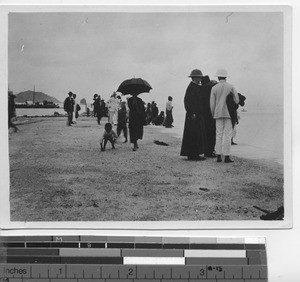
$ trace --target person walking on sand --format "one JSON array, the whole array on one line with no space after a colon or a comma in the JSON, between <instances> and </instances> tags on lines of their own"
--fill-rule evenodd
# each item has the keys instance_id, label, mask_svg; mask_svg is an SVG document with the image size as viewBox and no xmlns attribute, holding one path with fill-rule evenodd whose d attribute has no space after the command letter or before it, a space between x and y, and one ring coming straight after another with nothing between
<instances>
[{"instance_id":1,"label":"person walking on sand","mask_svg":"<svg viewBox=\"0 0 300 282\"><path fill-rule=\"evenodd\" d=\"M97 94L94 94L94 101L93 105L94 105L95 116L97 117L97 122L99 126L101 123L101 119L105 114L105 107L104 102L105 101L101 100L101 96Z\"/></svg>"},{"instance_id":2,"label":"person walking on sand","mask_svg":"<svg viewBox=\"0 0 300 282\"><path fill-rule=\"evenodd\" d=\"M152 114L152 124L154 124L154 126L156 122L158 117L159 111L159 110L156 103L154 102L152 102L152 112L151 110Z\"/></svg>"},{"instance_id":3,"label":"person walking on sand","mask_svg":"<svg viewBox=\"0 0 300 282\"><path fill-rule=\"evenodd\" d=\"M129 115L129 129L130 141L134 146L132 151L136 151L139 147L137 142L138 140L143 138L143 126L145 123L145 111L144 102L138 97L136 93L134 93L131 95L133 96L128 99Z\"/></svg>"},{"instance_id":4,"label":"person walking on sand","mask_svg":"<svg viewBox=\"0 0 300 282\"><path fill-rule=\"evenodd\" d=\"M168 100L166 103L166 117L164 121L164 124L163 124L166 128L170 128L173 127L172 122L173 124L174 119L173 121L172 109L173 110L172 100L174 99L170 96L169 95Z\"/></svg>"},{"instance_id":5,"label":"person walking on sand","mask_svg":"<svg viewBox=\"0 0 300 282\"><path fill-rule=\"evenodd\" d=\"M187 156L189 160L203 160L207 159L203 156L205 147L205 133L203 113L203 98L200 94L200 83L203 76L202 72L198 69L194 69L189 76L192 80L187 88L186 93L184 99L184 105L186 110L186 114L184 128L181 150L180 155L183 156Z\"/></svg>"},{"instance_id":6,"label":"person walking on sand","mask_svg":"<svg viewBox=\"0 0 300 282\"><path fill-rule=\"evenodd\" d=\"M79 104L78 104L76 99L77 95L74 93L73 94L74 109L73 114L72 124L76 124L77 122L77 120L79 113L78 113L81 108L80 108Z\"/></svg>"},{"instance_id":7,"label":"person walking on sand","mask_svg":"<svg viewBox=\"0 0 300 282\"><path fill-rule=\"evenodd\" d=\"M113 125L116 124L115 120L117 111L118 109L118 102L119 102L116 96L116 92L113 92L113 93L110 98L107 102L108 109L109 113L109 117L108 122L109 122Z\"/></svg>"},{"instance_id":8,"label":"person walking on sand","mask_svg":"<svg viewBox=\"0 0 300 282\"><path fill-rule=\"evenodd\" d=\"M99 110L99 98L97 92L95 95L94 93L93 99L94 101L92 105L93 105L93 116L96 117L97 117L97 114Z\"/></svg>"},{"instance_id":9,"label":"person walking on sand","mask_svg":"<svg viewBox=\"0 0 300 282\"><path fill-rule=\"evenodd\" d=\"M147 105L146 112L146 125L149 125L152 119L151 104L152 103L148 103Z\"/></svg>"},{"instance_id":10,"label":"person walking on sand","mask_svg":"<svg viewBox=\"0 0 300 282\"><path fill-rule=\"evenodd\" d=\"M239 104L239 99L238 94L234 86L228 83L226 80L228 76L226 69L218 69L215 76L218 77L219 82L211 89L210 106L212 115L216 121L216 146L217 162L222 162L221 154L225 155L225 163L230 163L234 162L230 158L231 141L232 133L232 125L230 115L227 107L226 100L228 95L233 95L233 99L236 104Z\"/></svg>"},{"instance_id":11,"label":"person walking on sand","mask_svg":"<svg viewBox=\"0 0 300 282\"><path fill-rule=\"evenodd\" d=\"M128 118L126 106L126 102L122 101L124 102L121 102L121 107L118 112L118 116L117 131L117 136L119 137L122 131L123 131L124 136L125 140L123 143L125 143L128 141L127 138L128 135L127 130L127 120Z\"/></svg>"},{"instance_id":12,"label":"person walking on sand","mask_svg":"<svg viewBox=\"0 0 300 282\"><path fill-rule=\"evenodd\" d=\"M72 125L73 114L74 110L74 105L73 94L71 91L67 94L70 96L66 98L64 102L64 109L67 113L68 117L67 121L67 125L70 126Z\"/></svg>"}]
</instances>

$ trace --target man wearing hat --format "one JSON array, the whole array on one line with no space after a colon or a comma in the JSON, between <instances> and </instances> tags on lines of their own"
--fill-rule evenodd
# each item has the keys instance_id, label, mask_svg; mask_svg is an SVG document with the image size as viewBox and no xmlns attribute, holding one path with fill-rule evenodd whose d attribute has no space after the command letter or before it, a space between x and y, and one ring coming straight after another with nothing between
<instances>
[{"instance_id":1,"label":"man wearing hat","mask_svg":"<svg viewBox=\"0 0 300 282\"><path fill-rule=\"evenodd\" d=\"M212 115L216 121L216 146L217 162L222 162L221 154L225 155L225 163L230 163L234 161L230 159L230 154L232 131L232 125L230 115L227 107L226 100L228 95L232 95L235 103L238 104L239 100L238 94L234 86L230 84L226 81L228 74L225 69L218 69L215 76L218 77L219 82L211 89L210 106Z\"/></svg>"},{"instance_id":2,"label":"man wearing hat","mask_svg":"<svg viewBox=\"0 0 300 282\"><path fill-rule=\"evenodd\" d=\"M205 160L205 157L200 155L204 154L205 144L204 120L203 115L203 106L202 95L200 95L200 83L203 76L202 72L198 69L194 69L189 76L192 80L187 88L186 93L184 99L184 104L186 111L184 130L181 150L180 155L183 156L187 156L189 160Z\"/></svg>"},{"instance_id":3,"label":"man wearing hat","mask_svg":"<svg viewBox=\"0 0 300 282\"><path fill-rule=\"evenodd\" d=\"M64 104L64 109L67 113L68 117L67 124L69 126L71 126L73 118L74 106L73 94L74 95L71 91L67 94L70 95L65 99Z\"/></svg>"},{"instance_id":4,"label":"man wearing hat","mask_svg":"<svg viewBox=\"0 0 300 282\"><path fill-rule=\"evenodd\" d=\"M119 102L117 98L117 96L116 92L112 92L114 93L110 96L110 98L107 102L108 109L109 113L109 117L108 122L112 124L112 125L117 124L117 114Z\"/></svg>"}]
</instances>

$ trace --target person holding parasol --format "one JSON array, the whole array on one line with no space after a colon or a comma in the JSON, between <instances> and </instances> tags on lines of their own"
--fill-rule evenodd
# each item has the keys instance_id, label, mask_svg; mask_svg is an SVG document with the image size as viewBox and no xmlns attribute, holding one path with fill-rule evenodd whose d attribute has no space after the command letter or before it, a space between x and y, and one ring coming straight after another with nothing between
<instances>
[{"instance_id":1,"label":"person holding parasol","mask_svg":"<svg viewBox=\"0 0 300 282\"><path fill-rule=\"evenodd\" d=\"M133 145L133 151L135 151L139 148L137 142L143 138L143 127L145 123L145 117L146 119L144 103L142 99L137 96L141 93L149 92L152 88L147 81L140 78L132 78L122 82L117 91L122 93L124 95L129 94L132 96L128 99L129 117L129 131L130 141Z\"/></svg>"}]
</instances>

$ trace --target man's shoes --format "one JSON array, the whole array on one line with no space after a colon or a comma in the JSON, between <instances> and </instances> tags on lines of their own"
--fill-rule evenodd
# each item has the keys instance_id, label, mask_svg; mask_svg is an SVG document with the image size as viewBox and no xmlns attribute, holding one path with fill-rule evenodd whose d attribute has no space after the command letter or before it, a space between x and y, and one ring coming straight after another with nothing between
<instances>
[{"instance_id":1,"label":"man's shoes","mask_svg":"<svg viewBox=\"0 0 300 282\"><path fill-rule=\"evenodd\" d=\"M217 162L222 162L222 160L221 155L217 155Z\"/></svg>"},{"instance_id":2,"label":"man's shoes","mask_svg":"<svg viewBox=\"0 0 300 282\"><path fill-rule=\"evenodd\" d=\"M227 163L233 163L234 161L230 159L230 157L229 156L225 156L225 158L224 162Z\"/></svg>"}]
</instances>

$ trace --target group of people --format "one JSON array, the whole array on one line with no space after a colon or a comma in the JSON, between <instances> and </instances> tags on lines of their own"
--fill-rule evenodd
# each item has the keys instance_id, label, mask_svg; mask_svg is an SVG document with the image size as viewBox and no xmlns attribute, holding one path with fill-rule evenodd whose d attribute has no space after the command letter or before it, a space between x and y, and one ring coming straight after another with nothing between
<instances>
[{"instance_id":1,"label":"group of people","mask_svg":"<svg viewBox=\"0 0 300 282\"><path fill-rule=\"evenodd\" d=\"M146 125L150 124L157 125L162 125L166 127L166 128L170 128L173 127L172 123L174 122L172 112L173 108L172 101L173 99L170 95L166 104L166 115L164 111L159 112L157 105L153 100L152 103L148 103L146 109Z\"/></svg>"},{"instance_id":2,"label":"group of people","mask_svg":"<svg viewBox=\"0 0 300 282\"><path fill-rule=\"evenodd\" d=\"M120 108L115 112L110 114L108 121L105 125L103 134L100 140L101 151L105 151L108 140L110 142L113 149L115 148L114 143L115 145L116 140L120 135L122 131L125 139L124 143L128 142L128 138L127 121L128 123L130 141L133 145L133 151L135 151L139 148L138 145L138 140L143 138L143 127L145 124L146 118L146 114L145 110L144 103L141 98L138 97L139 94L133 93L131 97L127 100L127 104L125 101L121 101ZM115 115L117 119L117 134L113 129L114 119Z\"/></svg>"},{"instance_id":3,"label":"group of people","mask_svg":"<svg viewBox=\"0 0 300 282\"><path fill-rule=\"evenodd\" d=\"M114 92L111 96L107 103L108 113L108 121L105 125L104 132L100 141L102 151L105 151L108 140L111 144L113 149L117 138L123 133L125 139L124 143L128 142L128 135L127 122L129 129L130 142L133 143L133 151L138 150L138 140L143 138L143 126L151 123L157 125L163 124L166 127L172 127L173 119L172 111L173 107L172 102L172 98L170 95L166 104L166 118L162 110L162 114L158 115L158 109L157 104L153 101L152 103L148 103L145 109L145 103L139 98L137 94L132 94L132 97L128 98L127 101L122 101L120 96ZM113 125L117 125L117 132L114 132ZM102 116L103 111L98 115ZM103 100L103 105L105 105Z\"/></svg>"},{"instance_id":4,"label":"group of people","mask_svg":"<svg viewBox=\"0 0 300 282\"><path fill-rule=\"evenodd\" d=\"M79 112L81 109L81 108L78 102L77 104L76 97L77 96L74 92L73 94L71 91L68 93L68 97L65 99L64 104L64 109L66 112L68 116L67 124L68 126L72 126L72 124L76 124L78 116L79 116Z\"/></svg>"},{"instance_id":5,"label":"group of people","mask_svg":"<svg viewBox=\"0 0 300 282\"><path fill-rule=\"evenodd\" d=\"M218 162L223 162L222 156L225 156L224 163L232 163L233 161L230 157L230 153L234 129L238 122L237 115L237 109L239 104L243 106L246 98L236 91L235 87L227 82L228 74L225 69L218 69L215 75L219 81L210 80L209 76L205 75L198 69L194 69L189 76L191 81L186 90L184 101L186 113L182 143L180 154L182 156L187 156L189 160L203 160L216 157ZM133 145L133 152L139 148L138 140L143 139L144 125L151 124L162 124L166 127L172 127L173 120L172 109L173 111L172 98L170 95L166 104L166 116L164 116L164 112L158 116L158 108L155 102L148 103L146 107L144 102L138 96L139 93L131 93L131 97L124 101L114 92L106 104L97 93L94 96L94 113L97 117L98 125L105 114L106 106L108 110L108 121L105 125L104 132L100 141L101 145L101 150L105 150L107 142L110 141L113 148L116 140L123 131L125 142L128 142L128 137L127 122L128 124L130 141ZM72 125L74 106L76 103L76 95L69 91L69 96L65 101L65 109L68 114L68 125ZM117 125L117 133L113 129L113 125Z\"/></svg>"},{"instance_id":6,"label":"group of people","mask_svg":"<svg viewBox=\"0 0 300 282\"><path fill-rule=\"evenodd\" d=\"M225 69L218 69L215 75L219 81L210 80L209 76L204 76L199 69L194 69L190 75L191 81L187 88L184 101L186 113L182 144L180 155L188 157L188 160L203 160L216 157L218 162L222 162L222 156L225 156L224 163L232 163L233 161L230 157L231 144L233 135L233 130L238 121L236 112L238 104L243 105L246 98L237 92L234 86L227 82L228 74Z\"/></svg>"}]
</instances>

